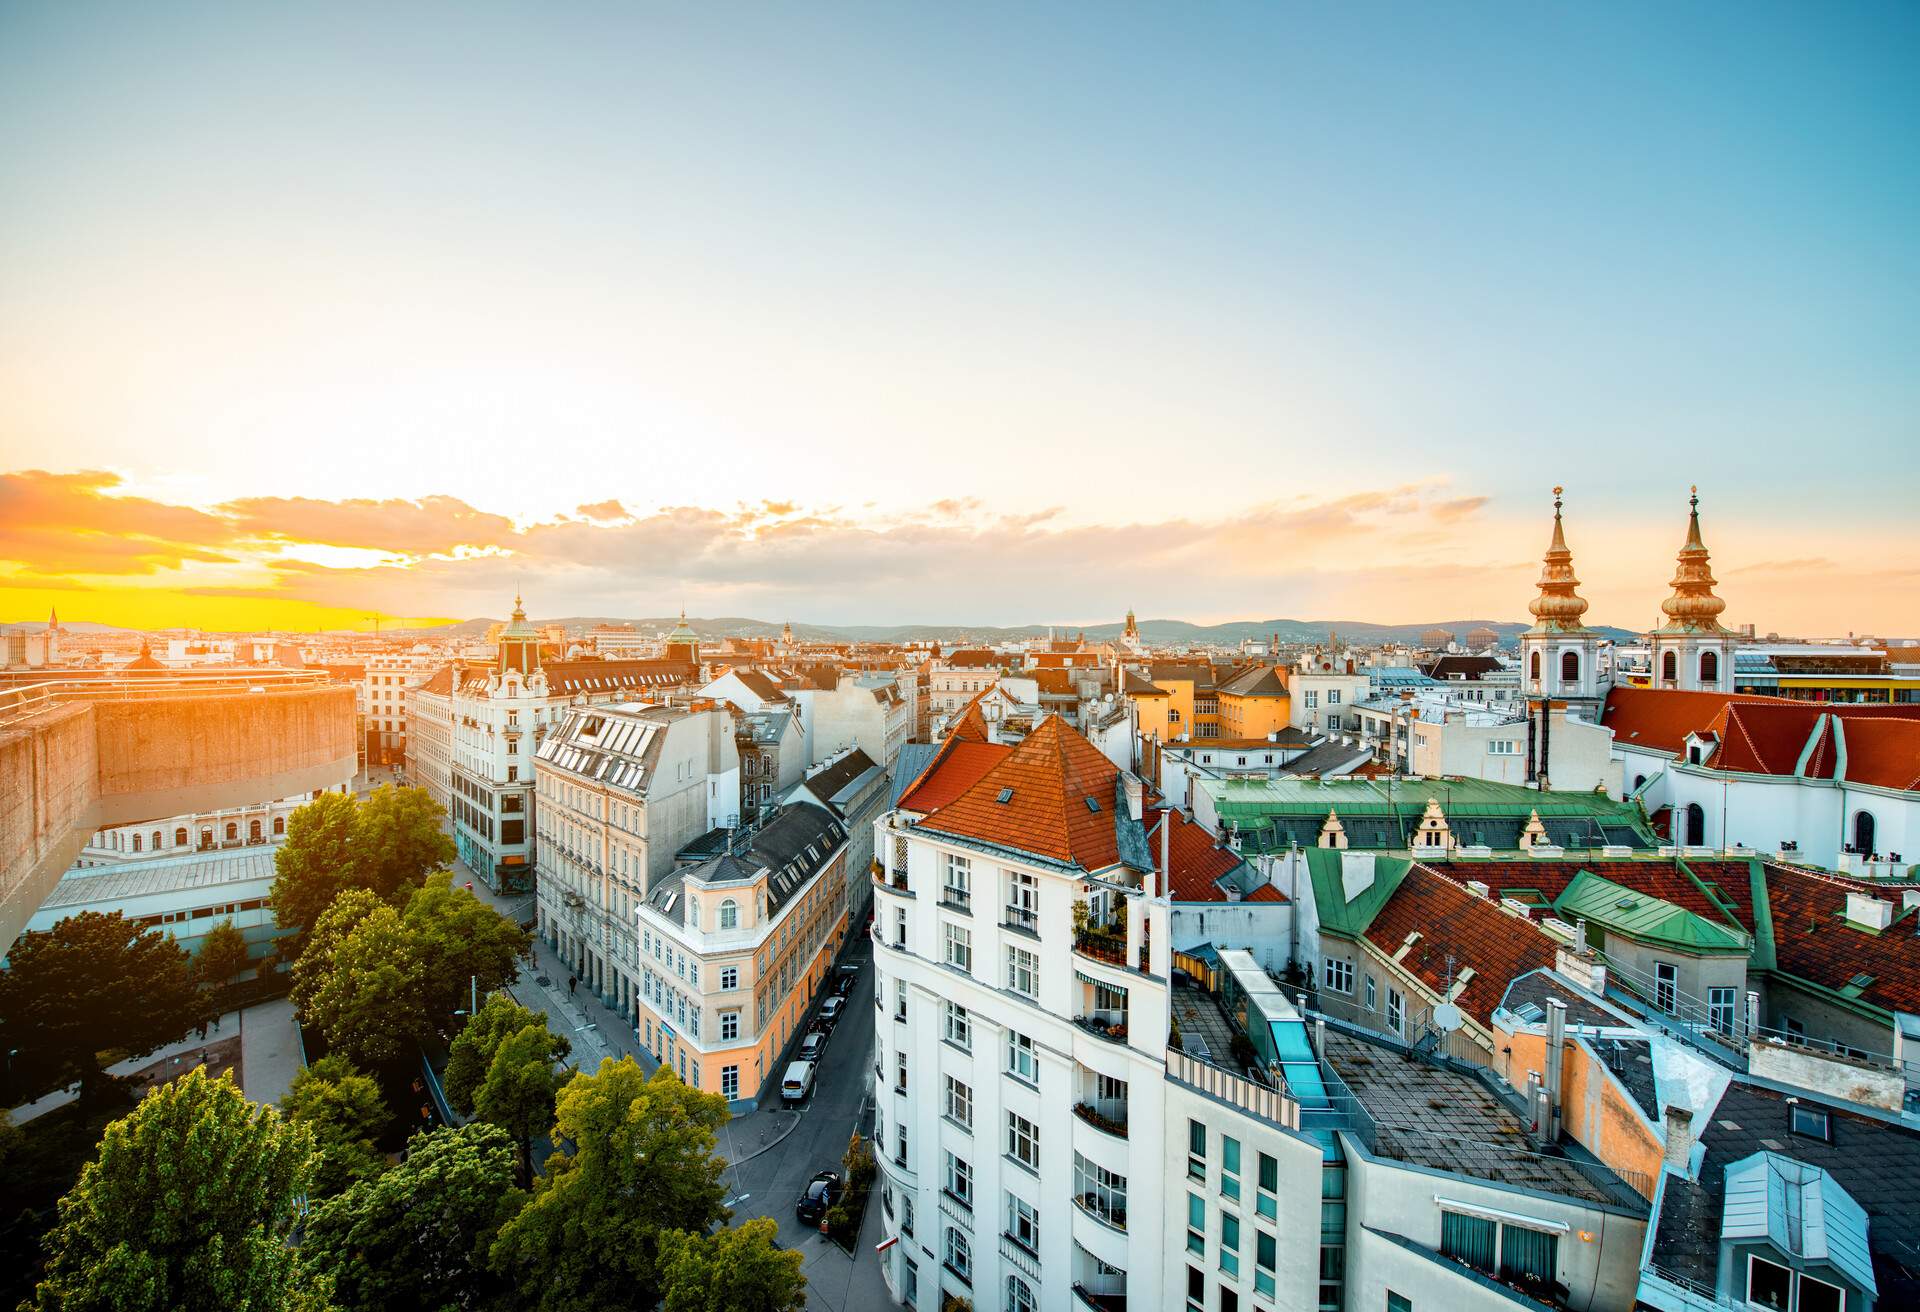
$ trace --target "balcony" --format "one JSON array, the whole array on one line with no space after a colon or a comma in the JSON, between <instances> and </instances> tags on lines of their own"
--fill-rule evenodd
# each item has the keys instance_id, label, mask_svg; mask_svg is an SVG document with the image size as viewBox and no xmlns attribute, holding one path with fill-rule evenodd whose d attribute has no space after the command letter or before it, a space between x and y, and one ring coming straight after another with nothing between
<instances>
[{"instance_id":1,"label":"balcony","mask_svg":"<svg viewBox=\"0 0 1920 1312\"><path fill-rule=\"evenodd\" d=\"M1126 944L1123 930L1117 937L1111 931L1090 929L1085 931L1076 931L1074 938L1074 951L1089 958L1125 968L1127 964Z\"/></svg>"},{"instance_id":2,"label":"balcony","mask_svg":"<svg viewBox=\"0 0 1920 1312\"><path fill-rule=\"evenodd\" d=\"M1074 1104L1073 1111L1078 1118L1104 1133L1125 1140L1128 1136L1127 1102L1124 1098L1083 1101Z\"/></svg>"},{"instance_id":3,"label":"balcony","mask_svg":"<svg viewBox=\"0 0 1920 1312\"><path fill-rule=\"evenodd\" d=\"M1025 907L1009 905L1003 908L1002 927L1038 937L1038 919L1035 911Z\"/></svg>"},{"instance_id":4,"label":"balcony","mask_svg":"<svg viewBox=\"0 0 1920 1312\"><path fill-rule=\"evenodd\" d=\"M1089 1190L1076 1195L1073 1201L1077 1208L1097 1221L1111 1229L1124 1233L1126 1229L1127 1214L1124 1199L1117 1199L1099 1190Z\"/></svg>"},{"instance_id":5,"label":"balcony","mask_svg":"<svg viewBox=\"0 0 1920 1312\"><path fill-rule=\"evenodd\" d=\"M1073 1024L1091 1035L1118 1044L1126 1044L1128 1034L1126 1018L1123 1011L1097 1011L1073 1018Z\"/></svg>"},{"instance_id":6,"label":"balcony","mask_svg":"<svg viewBox=\"0 0 1920 1312\"><path fill-rule=\"evenodd\" d=\"M1106 1275L1088 1275L1075 1280L1072 1290L1080 1304L1096 1312L1124 1312L1127 1306L1126 1277L1124 1273Z\"/></svg>"}]
</instances>

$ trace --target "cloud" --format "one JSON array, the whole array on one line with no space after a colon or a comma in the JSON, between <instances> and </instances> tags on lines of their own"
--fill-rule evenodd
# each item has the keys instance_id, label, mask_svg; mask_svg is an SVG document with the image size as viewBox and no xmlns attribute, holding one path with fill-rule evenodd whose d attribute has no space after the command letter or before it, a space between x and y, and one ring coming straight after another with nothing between
<instances>
[{"instance_id":1,"label":"cloud","mask_svg":"<svg viewBox=\"0 0 1920 1312\"><path fill-rule=\"evenodd\" d=\"M596 503L579 505L576 513L589 519L599 521L610 521L628 518L628 513L622 504L616 499L609 499Z\"/></svg>"},{"instance_id":2,"label":"cloud","mask_svg":"<svg viewBox=\"0 0 1920 1312\"><path fill-rule=\"evenodd\" d=\"M51 579L74 575L146 575L191 563L212 564L232 562L231 547L240 536L226 519L195 509L112 492L123 480L104 470L61 474L30 470L0 475L0 561L12 562L22 574Z\"/></svg>"},{"instance_id":3,"label":"cloud","mask_svg":"<svg viewBox=\"0 0 1920 1312\"><path fill-rule=\"evenodd\" d=\"M215 508L238 533L252 538L373 549L412 556L449 553L458 547L504 546L516 533L511 519L480 511L455 497L430 496L415 500L400 499L327 501L301 497L261 497L230 501Z\"/></svg>"}]
</instances>

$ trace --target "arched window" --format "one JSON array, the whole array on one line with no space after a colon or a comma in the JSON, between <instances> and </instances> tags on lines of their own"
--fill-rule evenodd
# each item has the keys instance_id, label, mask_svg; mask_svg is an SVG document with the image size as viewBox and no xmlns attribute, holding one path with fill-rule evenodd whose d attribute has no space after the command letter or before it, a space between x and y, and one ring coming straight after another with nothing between
<instances>
[{"instance_id":1,"label":"arched window","mask_svg":"<svg viewBox=\"0 0 1920 1312\"><path fill-rule=\"evenodd\" d=\"M183 827L174 830L174 845L177 847L183 847L187 845L188 841L188 831Z\"/></svg>"},{"instance_id":2,"label":"arched window","mask_svg":"<svg viewBox=\"0 0 1920 1312\"><path fill-rule=\"evenodd\" d=\"M1580 676L1580 663L1579 654L1573 650L1562 653L1560 678L1565 683L1578 683Z\"/></svg>"},{"instance_id":3,"label":"arched window","mask_svg":"<svg viewBox=\"0 0 1920 1312\"><path fill-rule=\"evenodd\" d=\"M1675 652L1669 651L1662 655L1661 672L1662 681L1671 682L1677 680L1677 656Z\"/></svg>"},{"instance_id":4,"label":"arched window","mask_svg":"<svg viewBox=\"0 0 1920 1312\"><path fill-rule=\"evenodd\" d=\"M1646 785L1646 777L1643 773L1635 776L1633 787L1633 791L1637 794Z\"/></svg>"},{"instance_id":5,"label":"arched window","mask_svg":"<svg viewBox=\"0 0 1920 1312\"><path fill-rule=\"evenodd\" d=\"M225 836L226 840L231 841L237 839L238 835L238 828L236 823L232 822L228 822L225 826Z\"/></svg>"},{"instance_id":6,"label":"arched window","mask_svg":"<svg viewBox=\"0 0 1920 1312\"><path fill-rule=\"evenodd\" d=\"M1852 848L1856 853L1864 856L1875 854L1876 823L1873 814L1862 809L1854 816Z\"/></svg>"},{"instance_id":7,"label":"arched window","mask_svg":"<svg viewBox=\"0 0 1920 1312\"><path fill-rule=\"evenodd\" d=\"M249 822L249 841L257 843L262 840L263 834L261 822L257 819Z\"/></svg>"},{"instance_id":8,"label":"arched window","mask_svg":"<svg viewBox=\"0 0 1920 1312\"><path fill-rule=\"evenodd\" d=\"M1530 656L1530 678L1537 683L1541 677L1541 653L1536 649Z\"/></svg>"},{"instance_id":9,"label":"arched window","mask_svg":"<svg viewBox=\"0 0 1920 1312\"><path fill-rule=\"evenodd\" d=\"M136 833L132 837L132 850L139 853L142 849L142 836Z\"/></svg>"},{"instance_id":10,"label":"arched window","mask_svg":"<svg viewBox=\"0 0 1920 1312\"><path fill-rule=\"evenodd\" d=\"M273 820L272 830L275 836L282 836L285 832L285 818L282 816L276 816Z\"/></svg>"},{"instance_id":11,"label":"arched window","mask_svg":"<svg viewBox=\"0 0 1920 1312\"><path fill-rule=\"evenodd\" d=\"M213 845L213 831L209 828L201 829L200 836L200 847L203 849L210 849Z\"/></svg>"},{"instance_id":12,"label":"arched window","mask_svg":"<svg viewBox=\"0 0 1920 1312\"><path fill-rule=\"evenodd\" d=\"M1180 712L1176 709L1170 709L1168 713L1169 723L1180 723Z\"/></svg>"},{"instance_id":13,"label":"arched window","mask_svg":"<svg viewBox=\"0 0 1920 1312\"><path fill-rule=\"evenodd\" d=\"M1719 671L1719 659L1717 653L1713 651L1705 651L1700 655L1699 672L1700 683L1704 686L1710 686L1718 683Z\"/></svg>"},{"instance_id":14,"label":"arched window","mask_svg":"<svg viewBox=\"0 0 1920 1312\"><path fill-rule=\"evenodd\" d=\"M738 928L739 914L739 908L736 901L730 898L721 902L719 909L719 928L724 930Z\"/></svg>"},{"instance_id":15,"label":"arched window","mask_svg":"<svg viewBox=\"0 0 1920 1312\"><path fill-rule=\"evenodd\" d=\"M1706 843L1705 832L1705 814L1703 808L1697 803L1690 803L1685 810L1685 826L1684 843L1689 846L1702 846Z\"/></svg>"},{"instance_id":16,"label":"arched window","mask_svg":"<svg viewBox=\"0 0 1920 1312\"><path fill-rule=\"evenodd\" d=\"M1009 1312L1036 1312L1037 1304L1031 1289L1018 1275L1009 1275L1007 1281L1007 1291L1006 1306Z\"/></svg>"},{"instance_id":17,"label":"arched window","mask_svg":"<svg viewBox=\"0 0 1920 1312\"><path fill-rule=\"evenodd\" d=\"M162 850L164 845L163 838L163 832L157 830L152 832L151 841L151 850L157 852Z\"/></svg>"}]
</instances>

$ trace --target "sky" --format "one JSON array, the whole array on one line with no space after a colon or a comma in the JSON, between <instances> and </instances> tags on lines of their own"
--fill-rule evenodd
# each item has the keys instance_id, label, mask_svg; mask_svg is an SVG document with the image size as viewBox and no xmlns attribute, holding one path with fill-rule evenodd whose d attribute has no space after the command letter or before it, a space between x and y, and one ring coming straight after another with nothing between
<instances>
[{"instance_id":1,"label":"sky","mask_svg":"<svg viewBox=\"0 0 1920 1312\"><path fill-rule=\"evenodd\" d=\"M1091 623L1119 618L1524 619L1559 483L1592 621L1645 628L1665 595L1694 483L1731 621L1789 633L1920 633L1920 133L1920 7L1898 4L864 4L62 5L0 0L0 617L239 629L504 614L517 587L535 615L695 613L820 622Z\"/></svg>"}]
</instances>

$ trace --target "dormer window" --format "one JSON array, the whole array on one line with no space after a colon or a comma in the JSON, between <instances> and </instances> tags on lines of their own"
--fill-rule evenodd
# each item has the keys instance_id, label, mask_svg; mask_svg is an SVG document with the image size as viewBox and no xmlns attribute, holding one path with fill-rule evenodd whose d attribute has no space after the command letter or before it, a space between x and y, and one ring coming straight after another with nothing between
<instances>
[{"instance_id":1,"label":"dormer window","mask_svg":"<svg viewBox=\"0 0 1920 1312\"><path fill-rule=\"evenodd\" d=\"M1790 1126L1792 1133L1824 1142L1831 1142L1831 1121L1828 1109L1796 1102L1790 1108Z\"/></svg>"}]
</instances>

